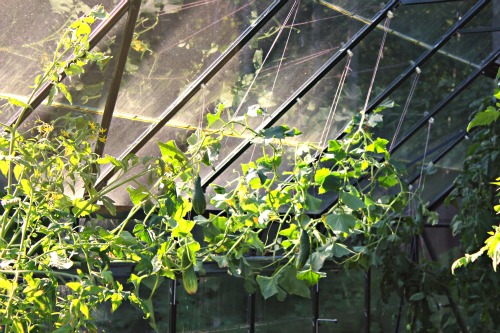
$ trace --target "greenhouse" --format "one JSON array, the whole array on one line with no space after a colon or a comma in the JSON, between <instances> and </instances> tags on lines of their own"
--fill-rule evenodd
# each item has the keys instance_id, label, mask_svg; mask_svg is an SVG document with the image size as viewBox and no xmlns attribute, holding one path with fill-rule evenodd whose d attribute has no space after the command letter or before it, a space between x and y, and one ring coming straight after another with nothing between
<instances>
[{"instance_id":1,"label":"greenhouse","mask_svg":"<svg viewBox=\"0 0 500 333\"><path fill-rule=\"evenodd\" d=\"M500 322L498 265L500 261L499 189L500 185L500 2L485 0L200 0L4 0L0 12L0 126L0 332L170 332L497 332Z\"/></svg>"}]
</instances>

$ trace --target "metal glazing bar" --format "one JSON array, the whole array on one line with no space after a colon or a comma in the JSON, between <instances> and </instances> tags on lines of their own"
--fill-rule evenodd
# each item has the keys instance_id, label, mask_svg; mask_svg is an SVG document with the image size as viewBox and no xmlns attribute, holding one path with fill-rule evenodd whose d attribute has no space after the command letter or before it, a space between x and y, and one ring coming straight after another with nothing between
<instances>
[{"instance_id":1,"label":"metal glazing bar","mask_svg":"<svg viewBox=\"0 0 500 333\"><path fill-rule=\"evenodd\" d=\"M500 31L500 26L492 26L490 27L480 27L474 28L462 29L458 32L461 34L465 34L482 33L486 33Z\"/></svg>"},{"instance_id":2,"label":"metal glazing bar","mask_svg":"<svg viewBox=\"0 0 500 333\"><path fill-rule=\"evenodd\" d=\"M466 135L466 131L464 130L460 130L455 139L447 146L435 157L430 161L434 164L435 164L440 160L450 151L464 139ZM412 177L407 180L407 183L410 184L417 180L420 176L420 172L416 172ZM422 161L423 164L426 161Z\"/></svg>"},{"instance_id":3,"label":"metal glazing bar","mask_svg":"<svg viewBox=\"0 0 500 333\"><path fill-rule=\"evenodd\" d=\"M256 302L256 293L252 293L248 295L248 306L247 310L248 318L247 317L248 323L248 333L253 333L255 332Z\"/></svg>"},{"instance_id":4,"label":"metal glazing bar","mask_svg":"<svg viewBox=\"0 0 500 333\"><path fill-rule=\"evenodd\" d=\"M271 117L267 118L257 131L271 127L274 124L289 110L296 104L298 100L308 93L323 77L347 55L350 49L356 46L369 33L376 28L379 23L384 19L389 11L394 9L399 4L399 0L393 0L379 12L375 16L371 24L365 26L329 59L299 88L273 113ZM239 145L219 163L216 170L208 175L203 181L202 186L205 187L223 173L238 157L242 155L244 151L250 147L252 143L247 139Z\"/></svg>"},{"instance_id":5,"label":"metal glazing bar","mask_svg":"<svg viewBox=\"0 0 500 333\"><path fill-rule=\"evenodd\" d=\"M378 25L377 28L381 30L387 31L388 34L395 36L405 41L423 48L432 50L433 46L421 40L415 38L391 28ZM323 0L319 0L321 4L351 18L359 21L365 24L369 24L370 20L364 17L337 5L331 3ZM468 66L477 67L476 64L464 58L462 58L447 51L439 49L437 52L447 57L463 63Z\"/></svg>"},{"instance_id":6,"label":"metal glazing bar","mask_svg":"<svg viewBox=\"0 0 500 333\"><path fill-rule=\"evenodd\" d=\"M366 333L370 333L371 329L370 330L371 322L371 269L368 269L365 273L365 296L364 305L365 323L365 327L364 332Z\"/></svg>"},{"instance_id":7,"label":"metal glazing bar","mask_svg":"<svg viewBox=\"0 0 500 333\"><path fill-rule=\"evenodd\" d=\"M462 1L464 0L402 0L402 4L407 5L412 5L431 4L448 2L452 2Z\"/></svg>"},{"instance_id":8,"label":"metal glazing bar","mask_svg":"<svg viewBox=\"0 0 500 333\"><path fill-rule=\"evenodd\" d=\"M319 285L318 283L311 287L311 291L312 297L311 296L312 306L312 333L318 333L319 331L319 321L318 323L319 315Z\"/></svg>"},{"instance_id":9,"label":"metal glazing bar","mask_svg":"<svg viewBox=\"0 0 500 333\"><path fill-rule=\"evenodd\" d=\"M129 12L125 26L123 30L123 38L121 44L115 69L111 81L101 122L101 128L107 136L109 134L109 130L120 87L121 82L134 32L135 27L139 13L141 2L141 0L130 0ZM94 151L97 155L102 156L106 140L98 140Z\"/></svg>"},{"instance_id":10,"label":"metal glazing bar","mask_svg":"<svg viewBox=\"0 0 500 333\"><path fill-rule=\"evenodd\" d=\"M177 304L177 281L175 280L171 280L169 290L170 294L169 311L169 328L168 332L171 333L176 333L176 326Z\"/></svg>"},{"instance_id":11,"label":"metal glazing bar","mask_svg":"<svg viewBox=\"0 0 500 333\"><path fill-rule=\"evenodd\" d=\"M205 84L216 74L220 71L223 67L252 37L256 35L260 28L270 21L276 12L286 4L290 0L275 0L259 17L256 21L245 30L211 65L163 112L158 123L152 125L128 148L122 153L120 157L136 153L153 138L155 134L159 132L167 122L177 114L201 88ZM102 188L114 174L114 170L109 170L107 173L103 174L96 184L96 188Z\"/></svg>"},{"instance_id":12,"label":"metal glazing bar","mask_svg":"<svg viewBox=\"0 0 500 333\"><path fill-rule=\"evenodd\" d=\"M478 68L456 87L453 92L452 92L443 99L416 124L395 144L393 150L396 150L408 140L416 131L425 126L430 118L433 117L451 102L455 98L460 94L478 77L482 74L486 67L488 67L500 54L500 48L498 48L488 56L488 57L484 59L479 68Z\"/></svg>"},{"instance_id":13,"label":"metal glazing bar","mask_svg":"<svg viewBox=\"0 0 500 333\"><path fill-rule=\"evenodd\" d=\"M110 12L109 17L98 26L91 34L88 41L89 43L89 49L93 49L97 44L115 25L127 11L129 4L129 0L123 0ZM7 122L11 125L17 123L21 124L48 96L53 85L47 82L34 97L30 105L30 109L23 113L21 109ZM60 76L60 81L62 81L66 76L63 72Z\"/></svg>"}]
</instances>

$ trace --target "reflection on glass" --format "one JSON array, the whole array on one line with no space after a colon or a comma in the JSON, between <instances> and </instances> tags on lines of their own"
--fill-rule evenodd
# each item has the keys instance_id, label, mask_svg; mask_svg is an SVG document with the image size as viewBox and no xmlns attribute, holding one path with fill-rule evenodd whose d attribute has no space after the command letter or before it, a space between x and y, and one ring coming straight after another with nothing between
<instances>
[{"instance_id":1,"label":"reflection on glass","mask_svg":"<svg viewBox=\"0 0 500 333\"><path fill-rule=\"evenodd\" d=\"M156 290L153 298L154 318L157 328L156 332L151 326L149 320L144 318L144 313L138 307L127 302L123 302L121 306L114 312L111 312L111 304L107 303L103 305L100 309L94 311L93 315L96 320L97 327L101 333L135 333L139 332L143 333L168 332L169 322L169 302L170 302L168 285L170 281L164 281ZM148 298L148 293L152 291L147 288L145 282L141 286L141 297ZM121 282L125 285L125 280Z\"/></svg>"},{"instance_id":2,"label":"reflection on glass","mask_svg":"<svg viewBox=\"0 0 500 333\"><path fill-rule=\"evenodd\" d=\"M256 302L256 318L255 331L259 333L292 332L310 332L312 327L312 321L311 323L312 314L311 310L312 306L311 299L304 298L296 296L287 296L284 301L280 301L275 297L264 300L258 292Z\"/></svg>"},{"instance_id":3,"label":"reflection on glass","mask_svg":"<svg viewBox=\"0 0 500 333\"><path fill-rule=\"evenodd\" d=\"M98 2L90 0L56 1L39 1L33 0L23 1L22 6L18 1L12 0L2 1L0 13L0 22L2 22L2 34L0 34L0 72L2 76L0 83L0 94L17 98L26 101L31 90L29 86L33 85L35 77L41 73L43 68L52 58L52 53L66 28L75 20L89 11ZM83 91L83 83L87 85L87 100L95 99L104 87L95 86L100 82L100 76L95 72L95 77L87 81L75 78L75 87L79 86ZM9 119L16 110L3 109L0 120L5 121ZM115 5L113 0L100 1L107 11L111 11Z\"/></svg>"},{"instance_id":4,"label":"reflection on glass","mask_svg":"<svg viewBox=\"0 0 500 333\"><path fill-rule=\"evenodd\" d=\"M177 332L245 332L248 330L247 317L247 294L243 286L243 280L225 275L215 277L201 278L198 290L195 295L188 295L180 284L177 290Z\"/></svg>"}]
</instances>

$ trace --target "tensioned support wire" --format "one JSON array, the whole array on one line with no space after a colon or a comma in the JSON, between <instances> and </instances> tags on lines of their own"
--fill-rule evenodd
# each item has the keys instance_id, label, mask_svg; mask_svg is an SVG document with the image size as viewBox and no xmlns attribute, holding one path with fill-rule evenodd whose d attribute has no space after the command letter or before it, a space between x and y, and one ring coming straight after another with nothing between
<instances>
[{"instance_id":1,"label":"tensioned support wire","mask_svg":"<svg viewBox=\"0 0 500 333\"><path fill-rule=\"evenodd\" d=\"M330 58L305 82L275 111L271 117L267 118L263 124L256 130L259 131L271 127L289 110L304 96L334 67L347 56L351 49L361 42L371 31L375 29L380 22L386 17L388 12L392 10L399 4L400 0L393 0L377 13L370 24L363 27L342 47ZM202 186L206 187L218 177L252 145L251 141L247 139L238 145L231 153L227 155L225 159L220 162L215 171L209 174L202 182Z\"/></svg>"},{"instance_id":2,"label":"tensioned support wire","mask_svg":"<svg viewBox=\"0 0 500 333\"><path fill-rule=\"evenodd\" d=\"M260 28L266 24L289 0L275 0L259 17L256 21L245 30L204 72L185 90L181 94L162 114L159 121L151 126L137 138L137 140L121 154L120 159L129 154L135 154L151 140L164 126L169 120L173 118L210 79L215 76L249 40L256 35ZM99 189L106 185L109 180L114 174L112 168L102 175L96 184L96 188Z\"/></svg>"},{"instance_id":3,"label":"tensioned support wire","mask_svg":"<svg viewBox=\"0 0 500 333\"><path fill-rule=\"evenodd\" d=\"M91 34L88 41L89 43L89 49L93 49L102 38L111 30L127 11L129 6L129 0L123 0L109 13L109 17L104 21L100 23L97 27ZM26 110L23 114L21 109L7 122L12 125L18 122L20 124L24 121L34 112L36 108L42 104L45 99L49 96L51 89L53 85L47 82L34 97L30 105L30 109ZM60 81L62 81L66 76L63 72L60 76Z\"/></svg>"},{"instance_id":4,"label":"tensioned support wire","mask_svg":"<svg viewBox=\"0 0 500 333\"><path fill-rule=\"evenodd\" d=\"M481 75L486 68L500 56L500 47L482 61L479 68L472 73L456 87L454 91L442 99L423 119L413 126L411 130L393 146L392 152L396 151L406 142L419 130L429 123L429 120L435 116L464 91ZM464 128L448 141L442 144L438 147L441 151L431 162L435 164L448 152L461 142L466 136L466 132ZM321 215L328 211L336 202L335 198L332 203L327 206L323 211L316 215ZM417 180L419 173L407 179L407 183L410 184ZM364 178L357 179L356 183L362 182ZM435 148L428 152L434 152ZM418 157L419 161L422 157Z\"/></svg>"},{"instance_id":5,"label":"tensioned support wire","mask_svg":"<svg viewBox=\"0 0 500 333\"><path fill-rule=\"evenodd\" d=\"M396 79L392 83L388 85L384 91L377 96L363 112L365 115L370 113L387 98L419 68L429 59L450 39L454 36L456 32L466 24L486 6L491 0L480 0L454 25L435 43L433 48L425 52ZM343 130L342 133L335 138L337 140L341 139L344 135ZM286 181L290 181L292 177L290 176Z\"/></svg>"},{"instance_id":6,"label":"tensioned support wire","mask_svg":"<svg viewBox=\"0 0 500 333\"><path fill-rule=\"evenodd\" d=\"M407 134L394 144L393 150L397 150L400 146L407 142L412 135L421 128L425 126L430 118L435 116L437 113L443 109L457 97L477 78L482 74L486 68L500 56L500 48L497 48L481 62L480 66L464 80L447 96L443 99L430 111L418 122L409 130Z\"/></svg>"},{"instance_id":7,"label":"tensioned support wire","mask_svg":"<svg viewBox=\"0 0 500 333\"><path fill-rule=\"evenodd\" d=\"M454 91L449 94L436 104L434 108L430 111L416 124L398 141L394 145L391 152L395 152L405 143L420 129L429 123L429 120L435 116L448 105L465 90L483 73L485 69L493 63L500 55L500 48L497 48L481 62L480 66L456 87ZM466 137L466 133L463 129L453 139L449 144L445 145L444 152L447 152L460 142ZM318 215L324 214L335 204L336 199L322 211L317 214ZM417 179L419 175L416 175L407 182L411 183ZM434 164L443 154L441 153L437 158L432 161ZM359 183L364 179L361 178L355 181Z\"/></svg>"}]
</instances>

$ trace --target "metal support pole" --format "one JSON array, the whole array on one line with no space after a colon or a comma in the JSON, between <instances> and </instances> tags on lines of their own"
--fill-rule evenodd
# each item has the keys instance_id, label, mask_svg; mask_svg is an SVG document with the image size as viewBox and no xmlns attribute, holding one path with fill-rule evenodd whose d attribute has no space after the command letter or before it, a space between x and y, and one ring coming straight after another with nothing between
<instances>
[{"instance_id":1,"label":"metal support pole","mask_svg":"<svg viewBox=\"0 0 500 333\"><path fill-rule=\"evenodd\" d=\"M177 282L176 280L172 280L170 281L170 285L169 292L170 290L169 315L169 333L176 333L176 325L177 303Z\"/></svg>"},{"instance_id":2,"label":"metal support pole","mask_svg":"<svg viewBox=\"0 0 500 333\"><path fill-rule=\"evenodd\" d=\"M366 333L370 333L371 329L370 330L371 322L371 268L365 272L365 299L364 306L365 324L365 328L364 332Z\"/></svg>"},{"instance_id":3,"label":"metal support pole","mask_svg":"<svg viewBox=\"0 0 500 333\"><path fill-rule=\"evenodd\" d=\"M248 333L255 333L256 306L256 293L252 293L248 295L248 307L247 311L248 315L247 319L248 321Z\"/></svg>"},{"instance_id":4,"label":"metal support pole","mask_svg":"<svg viewBox=\"0 0 500 333\"><path fill-rule=\"evenodd\" d=\"M317 282L317 284L311 287L312 299L312 332L314 333L318 333L319 331L319 320L318 322L319 316L319 285Z\"/></svg>"},{"instance_id":5,"label":"metal support pole","mask_svg":"<svg viewBox=\"0 0 500 333\"><path fill-rule=\"evenodd\" d=\"M128 55L139 13L141 2L141 0L130 0L129 12L125 26L123 30L123 38L121 44L115 69L112 76L111 82L106 101L101 122L101 128L108 137L109 135L109 130L121 83ZM105 140L102 141L98 140L94 152L101 157L103 154L105 144Z\"/></svg>"}]
</instances>

